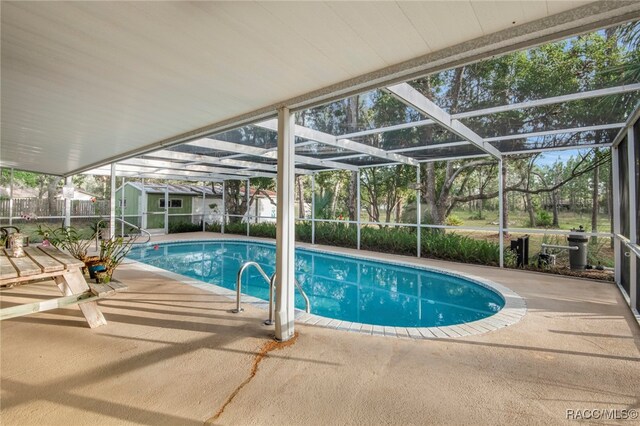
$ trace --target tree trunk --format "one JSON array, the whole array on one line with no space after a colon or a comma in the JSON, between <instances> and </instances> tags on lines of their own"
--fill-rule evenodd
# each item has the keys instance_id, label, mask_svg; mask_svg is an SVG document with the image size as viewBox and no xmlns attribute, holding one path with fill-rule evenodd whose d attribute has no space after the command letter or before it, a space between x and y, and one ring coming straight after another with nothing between
<instances>
[{"instance_id":1,"label":"tree trunk","mask_svg":"<svg viewBox=\"0 0 640 426\"><path fill-rule=\"evenodd\" d=\"M47 187L49 215L54 216L60 214L56 211L57 203L56 197L57 193L57 184L63 179L60 177L52 177Z\"/></svg>"},{"instance_id":2,"label":"tree trunk","mask_svg":"<svg viewBox=\"0 0 640 426\"><path fill-rule=\"evenodd\" d=\"M507 186L507 162L505 158L502 163L501 177L503 190L502 199L503 208L502 209L503 224L504 228L509 228L509 214L508 195L508 191L504 190ZM501 238L508 238L509 236L508 232L504 231Z\"/></svg>"},{"instance_id":3,"label":"tree trunk","mask_svg":"<svg viewBox=\"0 0 640 426\"><path fill-rule=\"evenodd\" d=\"M340 181L337 181L334 188L334 191L331 203L331 219L335 219L336 217L337 203L339 197L340 185Z\"/></svg>"},{"instance_id":4,"label":"tree trunk","mask_svg":"<svg viewBox=\"0 0 640 426\"><path fill-rule=\"evenodd\" d=\"M526 207L528 211L529 215L530 225L532 227L536 227L536 217L535 210L533 205L532 198L530 193L525 193L525 197Z\"/></svg>"},{"instance_id":5,"label":"tree trunk","mask_svg":"<svg viewBox=\"0 0 640 426\"><path fill-rule=\"evenodd\" d=\"M599 166L597 162L599 155L599 150L597 149L594 151L595 155L596 165L593 171L593 177L592 200L592 215L591 219L592 223L591 230L592 233L597 233L598 229L599 197ZM592 235L591 240L593 244L597 243L597 237Z\"/></svg>"},{"instance_id":6,"label":"tree trunk","mask_svg":"<svg viewBox=\"0 0 640 426\"><path fill-rule=\"evenodd\" d=\"M436 184L435 169L435 165L433 162L429 162L426 164L424 200L426 204L427 210L429 216L428 223L433 224L442 224L437 220L438 216L436 202L435 188Z\"/></svg>"},{"instance_id":7,"label":"tree trunk","mask_svg":"<svg viewBox=\"0 0 640 426\"><path fill-rule=\"evenodd\" d=\"M559 220L558 205L559 203L558 190L554 190L556 191L552 191L552 198L551 196L552 201L553 221L552 226L556 228L560 227L559 226Z\"/></svg>"},{"instance_id":8,"label":"tree trunk","mask_svg":"<svg viewBox=\"0 0 640 426\"><path fill-rule=\"evenodd\" d=\"M358 212L357 211L357 199L358 195L357 190L357 186L358 172L354 171L351 174L349 184L349 200L348 204L349 218L350 221L356 221Z\"/></svg>"},{"instance_id":9,"label":"tree trunk","mask_svg":"<svg viewBox=\"0 0 640 426\"><path fill-rule=\"evenodd\" d=\"M225 196L226 212L230 215L240 215L244 213L241 202L239 202L240 192L240 187L241 181L237 180L227 180L226 183L226 192ZM242 218L240 217L229 216L228 220L230 224L231 223L237 223L241 222Z\"/></svg>"}]
</instances>

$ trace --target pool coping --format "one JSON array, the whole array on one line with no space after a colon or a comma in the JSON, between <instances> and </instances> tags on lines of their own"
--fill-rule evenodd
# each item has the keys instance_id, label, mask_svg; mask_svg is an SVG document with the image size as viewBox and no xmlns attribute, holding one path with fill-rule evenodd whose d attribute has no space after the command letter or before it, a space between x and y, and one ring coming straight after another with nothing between
<instances>
[{"instance_id":1,"label":"pool coping","mask_svg":"<svg viewBox=\"0 0 640 426\"><path fill-rule=\"evenodd\" d=\"M431 327L405 327L383 326L338 320L305 312L296 308L295 321L301 324L369 335L419 339L446 339L480 335L518 323L525 316L527 308L525 300L514 291L503 285L478 276L425 265L421 265L408 261L389 260L366 254L353 254L333 251L321 248L298 247L302 249L325 254L338 255L353 259L361 259L380 262L396 266L402 266L440 273L469 280L497 293L505 302L503 308L495 314L476 321L455 325ZM236 291L185 276L129 258L125 258L124 264L134 264L139 268L200 289L236 300ZM241 238L203 238L201 239L180 239L157 242L157 244L176 243L232 242L245 242L249 241ZM243 293L242 298L243 303L268 311L269 302ZM276 246L274 242L250 240L252 243Z\"/></svg>"}]
</instances>

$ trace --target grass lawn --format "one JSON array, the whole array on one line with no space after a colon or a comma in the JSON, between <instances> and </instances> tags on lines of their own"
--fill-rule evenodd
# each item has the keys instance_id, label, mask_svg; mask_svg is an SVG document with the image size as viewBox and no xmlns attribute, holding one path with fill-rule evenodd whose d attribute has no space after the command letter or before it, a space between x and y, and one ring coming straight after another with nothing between
<instances>
[{"instance_id":1,"label":"grass lawn","mask_svg":"<svg viewBox=\"0 0 640 426\"><path fill-rule=\"evenodd\" d=\"M487 211L483 212L483 219L474 218L477 212L473 211L457 209L451 213L463 221L461 226L480 227L496 227L498 223L498 211ZM556 229L567 230L577 228L581 225L589 232L591 229L591 213L585 213L565 211L559 211L559 227ZM523 211L509 211L509 222L508 226L512 228L530 228L528 212ZM611 228L611 221L607 214L599 214L598 219L598 230L601 232L610 232ZM545 227L537 226L536 229L545 229ZM552 218L552 212L548 213Z\"/></svg>"}]
</instances>

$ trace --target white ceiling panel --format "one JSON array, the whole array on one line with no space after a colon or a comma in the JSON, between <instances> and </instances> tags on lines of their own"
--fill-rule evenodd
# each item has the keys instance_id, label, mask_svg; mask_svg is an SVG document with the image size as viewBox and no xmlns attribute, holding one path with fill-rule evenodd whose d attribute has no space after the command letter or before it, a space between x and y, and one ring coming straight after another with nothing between
<instances>
[{"instance_id":1,"label":"white ceiling panel","mask_svg":"<svg viewBox=\"0 0 640 426\"><path fill-rule=\"evenodd\" d=\"M309 101L317 92L329 96L339 90L352 90L365 82L392 75L390 69L487 34L528 22L583 5L581 2L305 2L2 2L1 7L1 130L0 165L60 175L86 168L176 139L183 140L195 130L245 116L266 117L278 105L302 99ZM584 12L594 23L605 13L620 8L614 1L595 12Z\"/></svg>"}]
</instances>

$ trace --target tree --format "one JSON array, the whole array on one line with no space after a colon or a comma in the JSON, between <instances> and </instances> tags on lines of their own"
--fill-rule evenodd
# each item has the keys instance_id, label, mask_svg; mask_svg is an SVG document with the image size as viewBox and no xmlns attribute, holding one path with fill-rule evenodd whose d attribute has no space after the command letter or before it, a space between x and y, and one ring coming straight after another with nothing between
<instances>
[{"instance_id":1,"label":"tree","mask_svg":"<svg viewBox=\"0 0 640 426\"><path fill-rule=\"evenodd\" d=\"M247 212L248 207L252 204L254 199L257 195L261 194L267 197L274 206L276 203L270 196L266 190L269 189L274 189L274 181L270 178L252 178L251 183L254 189L253 194L246 184L247 180L227 180L225 186L225 206L227 214L230 215L229 219L229 223L240 223L243 217ZM247 203L246 191L249 190L249 199Z\"/></svg>"}]
</instances>

